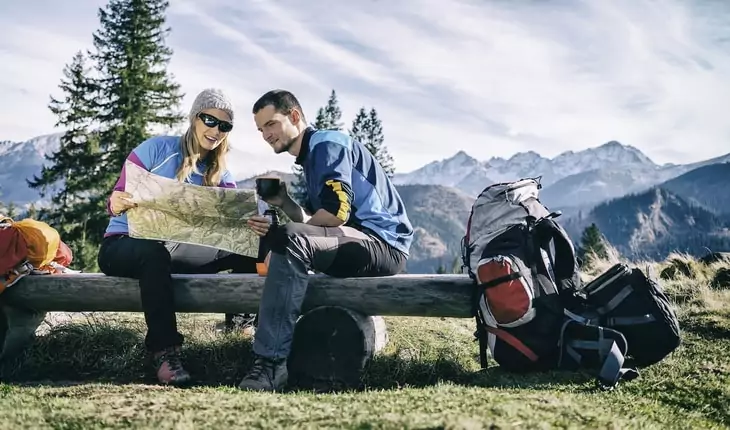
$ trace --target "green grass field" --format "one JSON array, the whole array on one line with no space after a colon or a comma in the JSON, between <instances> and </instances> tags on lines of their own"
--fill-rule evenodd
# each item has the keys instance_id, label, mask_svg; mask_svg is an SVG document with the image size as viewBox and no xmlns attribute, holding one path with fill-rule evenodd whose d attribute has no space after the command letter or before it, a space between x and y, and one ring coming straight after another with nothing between
<instances>
[{"instance_id":1,"label":"green grass field","mask_svg":"<svg viewBox=\"0 0 730 430\"><path fill-rule=\"evenodd\" d=\"M387 318L390 341L386 350L371 363L364 378L364 390L323 394L301 391L272 394L239 392L235 387L250 365L250 340L241 335L216 333L214 326L223 320L223 315L180 315L181 330L186 336L185 363L198 382L192 388L182 389L158 387L141 345L145 326L139 314L93 314L52 328L50 333L39 337L24 355L3 365L0 389L0 428L86 429L91 428L403 428L464 429L489 428L730 428L730 291L712 285L720 266L708 266L680 257L657 266L657 273L664 271L666 291L677 304L684 344L663 362L642 370L638 380L623 382L612 392L595 391L592 375L579 372L555 372L517 376L503 372L493 361L488 370L479 372L477 346L473 339L473 319Z\"/></svg>"}]
</instances>

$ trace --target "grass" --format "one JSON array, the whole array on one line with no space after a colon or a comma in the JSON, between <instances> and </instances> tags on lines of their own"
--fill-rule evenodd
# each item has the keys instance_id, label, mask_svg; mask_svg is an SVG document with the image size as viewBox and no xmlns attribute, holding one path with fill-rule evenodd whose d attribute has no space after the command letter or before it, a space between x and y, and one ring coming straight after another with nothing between
<instances>
[{"instance_id":1,"label":"grass","mask_svg":"<svg viewBox=\"0 0 730 430\"><path fill-rule=\"evenodd\" d=\"M662 281L669 295L677 304L684 339L681 347L659 364L640 370L641 378L622 383L612 392L595 391L591 374L579 372L553 372L519 375L503 372L492 360L487 370L480 372L471 319L387 318L390 341L386 349L366 368L362 389L335 393L317 393L299 390L276 394L246 393L234 388L250 365L250 340L239 334L218 334L213 327L223 319L223 315L180 315L180 326L187 339L184 354L187 367L196 378L196 385L185 390L157 386L142 347L144 327L140 314L92 314L52 328L17 359L3 364L0 388L0 428L86 429L91 428L293 428L553 428L730 428L730 291L713 284L719 265L704 265L683 255L655 265L656 274L672 266L687 265L691 270L677 270ZM588 278L607 268L612 262L601 262L585 272Z\"/></svg>"}]
</instances>

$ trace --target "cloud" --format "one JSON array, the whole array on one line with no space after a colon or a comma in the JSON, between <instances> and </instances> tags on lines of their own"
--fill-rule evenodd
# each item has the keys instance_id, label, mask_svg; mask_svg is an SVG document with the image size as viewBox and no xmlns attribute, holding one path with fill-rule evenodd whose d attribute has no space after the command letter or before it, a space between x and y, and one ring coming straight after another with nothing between
<instances>
[{"instance_id":1,"label":"cloud","mask_svg":"<svg viewBox=\"0 0 730 430\"><path fill-rule=\"evenodd\" d=\"M407 171L462 150L483 159L532 149L547 157L616 140L639 148L659 163L695 161L726 153L730 139L730 52L730 3L721 1L687 2L679 0L652 0L509 2L458 1L342 2L323 0L309 1L305 7L295 0L208 1L177 0L171 3L168 16L173 31L168 41L175 53L169 68L187 93L182 108L186 109L199 90L218 85L231 94L238 108L233 141L237 148L249 155L237 157L236 165L246 165L245 158L256 157L258 168L291 166L291 157L272 155L255 130L249 108L258 96L270 88L288 88L297 94L311 120L334 87L338 93L347 127L360 106L375 107L382 118L387 142L399 171ZM55 90L63 65L83 41L88 45L98 24L89 18L101 2L88 1L44 8L43 29L29 15L0 17L0 25L15 21L13 43L0 42L0 91L13 102L0 107L2 138L21 139L48 132L54 121L46 109L47 95ZM51 25L49 16L61 9L84 16L83 25Z\"/></svg>"}]
</instances>

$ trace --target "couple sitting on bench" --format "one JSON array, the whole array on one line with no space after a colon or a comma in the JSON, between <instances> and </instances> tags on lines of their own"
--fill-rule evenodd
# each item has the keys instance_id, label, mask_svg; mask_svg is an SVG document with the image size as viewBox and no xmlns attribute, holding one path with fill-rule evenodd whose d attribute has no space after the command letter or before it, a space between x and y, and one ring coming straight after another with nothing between
<instances>
[{"instance_id":1,"label":"couple sitting on bench","mask_svg":"<svg viewBox=\"0 0 730 430\"><path fill-rule=\"evenodd\" d=\"M253 106L254 121L263 138L276 154L288 152L304 170L308 200L303 209L288 195L285 184L276 196L264 200L269 204L280 208L292 221L274 232L268 271L257 317L258 323L253 344L254 364L238 386L242 389L272 391L282 388L287 381L286 361L290 351L294 328L305 295L310 269L335 277L385 276L397 274L405 268L414 232L398 192L374 157L358 142L341 132L308 127L301 106L292 93L275 89L263 95ZM111 219L99 251L98 264L104 275L138 278L147 331L144 343L154 359L158 379L162 384L187 384L192 378L182 365L179 354L183 339L176 326L172 273L216 273L225 269L240 273L256 273L256 259L206 247L133 238L129 237L125 211L135 206L132 195L124 191L125 173L124 168L107 204ZM203 186L236 187L234 180L226 167L226 155L229 149L228 135L233 126L234 112L230 100L218 90L206 89L196 97L189 115L190 126L183 136L157 136L144 141L129 154L128 161L158 175ZM269 229L268 218L255 216L245 222L262 237Z\"/></svg>"}]
</instances>

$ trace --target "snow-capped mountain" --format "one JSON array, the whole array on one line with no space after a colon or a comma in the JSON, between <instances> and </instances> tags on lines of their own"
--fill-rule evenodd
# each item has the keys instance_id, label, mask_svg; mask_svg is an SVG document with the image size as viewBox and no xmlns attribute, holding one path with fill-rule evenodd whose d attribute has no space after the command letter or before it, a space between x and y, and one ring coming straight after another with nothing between
<instances>
[{"instance_id":1,"label":"snow-capped mountain","mask_svg":"<svg viewBox=\"0 0 730 430\"><path fill-rule=\"evenodd\" d=\"M16 142L4 141L0 142L0 201L11 202L21 205L41 200L39 192L28 187L26 180L30 180L36 175L40 175L42 166L47 163L44 155L51 154L59 149L61 134L50 134L36 137L24 142Z\"/></svg>"},{"instance_id":2,"label":"snow-capped mountain","mask_svg":"<svg viewBox=\"0 0 730 430\"><path fill-rule=\"evenodd\" d=\"M440 185L463 189L465 184L471 182L483 183L492 181L487 174L487 165L470 156L463 151L460 151L453 156L447 159L432 162L413 172L406 174L396 174L393 182L397 185L413 184L432 185Z\"/></svg>"},{"instance_id":3,"label":"snow-capped mountain","mask_svg":"<svg viewBox=\"0 0 730 430\"><path fill-rule=\"evenodd\" d=\"M564 152L552 159L546 158L533 151L518 153L509 158L494 157L484 162L480 162L462 151L450 158L433 162L412 172L396 175L395 181L399 184L439 184L458 187L468 178L473 187L461 189L472 194L478 192L490 183L510 181L531 176L542 176L542 184L547 187L563 178L584 172L616 166L647 169L654 169L659 167L636 148L612 141L600 146L576 152L570 151Z\"/></svg>"}]
</instances>

